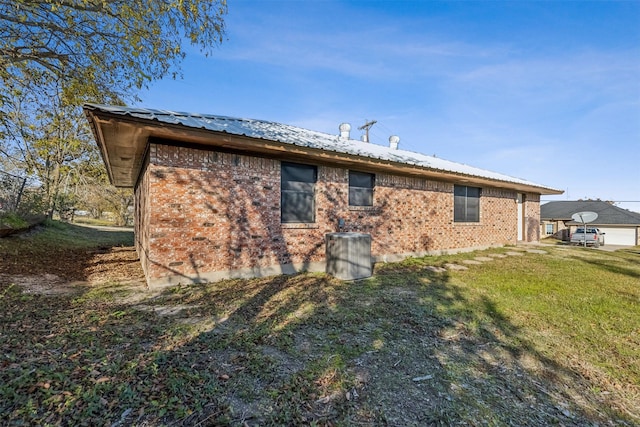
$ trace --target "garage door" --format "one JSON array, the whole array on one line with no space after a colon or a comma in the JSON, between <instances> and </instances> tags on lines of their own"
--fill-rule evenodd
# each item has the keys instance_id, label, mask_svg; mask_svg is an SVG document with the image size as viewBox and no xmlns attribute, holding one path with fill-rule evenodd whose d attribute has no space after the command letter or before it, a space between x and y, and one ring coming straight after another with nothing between
<instances>
[{"instance_id":1,"label":"garage door","mask_svg":"<svg viewBox=\"0 0 640 427\"><path fill-rule=\"evenodd\" d=\"M636 232L635 228L615 228L599 227L602 232L606 233L604 237L605 239L605 244L616 245L625 245L634 246L636 241Z\"/></svg>"}]
</instances>

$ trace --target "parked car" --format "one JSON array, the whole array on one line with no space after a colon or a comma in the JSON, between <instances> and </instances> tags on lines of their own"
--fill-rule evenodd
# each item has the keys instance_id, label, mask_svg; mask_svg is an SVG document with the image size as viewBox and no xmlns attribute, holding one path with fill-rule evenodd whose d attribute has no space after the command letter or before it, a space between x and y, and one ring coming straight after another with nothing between
<instances>
[{"instance_id":1,"label":"parked car","mask_svg":"<svg viewBox=\"0 0 640 427\"><path fill-rule=\"evenodd\" d=\"M584 245L586 240L586 246L591 246L598 247L605 244L605 240L604 236L606 233L602 232L597 228L586 228L586 234L584 228L578 228L575 232L571 234L570 241L571 245Z\"/></svg>"}]
</instances>

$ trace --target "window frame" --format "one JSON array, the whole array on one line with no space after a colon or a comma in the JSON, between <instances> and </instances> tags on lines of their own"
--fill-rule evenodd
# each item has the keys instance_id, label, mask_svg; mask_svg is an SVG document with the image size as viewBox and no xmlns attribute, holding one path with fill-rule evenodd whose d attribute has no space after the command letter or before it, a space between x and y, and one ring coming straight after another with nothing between
<instances>
[{"instance_id":1,"label":"window frame","mask_svg":"<svg viewBox=\"0 0 640 427\"><path fill-rule=\"evenodd\" d=\"M476 187L461 185L454 185L454 223L480 223L480 201L482 194L482 190L480 187ZM470 193L478 193L476 194L468 194ZM459 194L463 192L465 194Z\"/></svg>"},{"instance_id":2,"label":"window frame","mask_svg":"<svg viewBox=\"0 0 640 427\"><path fill-rule=\"evenodd\" d=\"M348 207L374 207L375 174L371 173L352 170L348 170ZM370 185L355 185L358 184L362 184L368 180ZM366 199L364 201L358 199Z\"/></svg>"},{"instance_id":3,"label":"window frame","mask_svg":"<svg viewBox=\"0 0 640 427\"><path fill-rule=\"evenodd\" d=\"M317 166L283 161L281 164L281 175L280 222L283 224L312 223L316 223L316 186L318 175L318 170ZM296 212L295 207L291 208L290 202L298 197L302 198L302 202L308 205L299 207L300 211ZM302 180L286 179L295 174L297 169L298 178L302 178Z\"/></svg>"}]
</instances>

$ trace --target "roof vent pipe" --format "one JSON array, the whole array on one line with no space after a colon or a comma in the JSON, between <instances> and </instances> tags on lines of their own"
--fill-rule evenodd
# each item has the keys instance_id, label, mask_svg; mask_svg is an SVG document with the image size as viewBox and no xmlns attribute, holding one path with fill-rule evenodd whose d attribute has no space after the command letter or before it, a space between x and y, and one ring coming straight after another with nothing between
<instances>
[{"instance_id":1,"label":"roof vent pipe","mask_svg":"<svg viewBox=\"0 0 640 427\"><path fill-rule=\"evenodd\" d=\"M351 127L349 123L343 123L339 125L340 134L340 138L342 139L346 139L346 140L350 139L350 133Z\"/></svg>"},{"instance_id":2,"label":"roof vent pipe","mask_svg":"<svg viewBox=\"0 0 640 427\"><path fill-rule=\"evenodd\" d=\"M393 135L389 137L389 140L390 148L397 151L399 143L400 139L399 136Z\"/></svg>"}]
</instances>

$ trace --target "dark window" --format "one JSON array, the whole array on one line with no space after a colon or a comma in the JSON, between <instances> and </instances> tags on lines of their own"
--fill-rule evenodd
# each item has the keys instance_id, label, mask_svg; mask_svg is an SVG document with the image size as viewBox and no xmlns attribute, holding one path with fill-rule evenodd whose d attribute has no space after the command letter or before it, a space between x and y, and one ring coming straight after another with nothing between
<instances>
[{"instance_id":1,"label":"dark window","mask_svg":"<svg viewBox=\"0 0 640 427\"><path fill-rule=\"evenodd\" d=\"M476 187L459 186L455 185L454 188L454 222L479 222L480 198L481 189Z\"/></svg>"},{"instance_id":2,"label":"dark window","mask_svg":"<svg viewBox=\"0 0 640 427\"><path fill-rule=\"evenodd\" d=\"M309 222L315 222L315 185L317 178L317 168L313 166L282 162L281 167L281 222L286 223Z\"/></svg>"},{"instance_id":3,"label":"dark window","mask_svg":"<svg viewBox=\"0 0 640 427\"><path fill-rule=\"evenodd\" d=\"M373 191L375 180L375 175L361 172L349 171L349 206L373 206Z\"/></svg>"}]
</instances>

